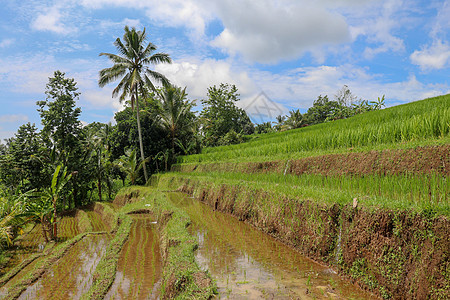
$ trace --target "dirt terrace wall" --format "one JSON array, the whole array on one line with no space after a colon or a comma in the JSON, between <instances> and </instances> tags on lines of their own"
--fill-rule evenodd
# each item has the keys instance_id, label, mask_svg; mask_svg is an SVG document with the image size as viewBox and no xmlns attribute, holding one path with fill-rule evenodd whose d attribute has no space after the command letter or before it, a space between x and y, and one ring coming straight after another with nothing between
<instances>
[{"instance_id":1,"label":"dirt terrace wall","mask_svg":"<svg viewBox=\"0 0 450 300\"><path fill-rule=\"evenodd\" d=\"M185 172L210 172L214 171L235 172L258 173L267 173L271 172L293 174L293 175L310 174L335 175L355 175L376 174L380 175L393 174L427 174L434 173L446 176L450 176L450 145L442 145L444 146L423 147L419 147L408 149L402 149L364 152L358 153L335 154L299 159L263 162L233 163L212 163L198 164L176 165L172 166L172 171Z\"/></svg>"},{"instance_id":2,"label":"dirt terrace wall","mask_svg":"<svg viewBox=\"0 0 450 300\"><path fill-rule=\"evenodd\" d=\"M384 298L407 299L450 299L450 265L449 261L450 245L449 235L450 223L447 218L435 216L432 212L421 215L408 211L397 211L356 207L350 204L344 206L319 204L311 201L302 201L245 186L216 185L194 179L167 176L160 179L159 186L163 188L172 188L190 194L217 210L231 214L294 247L305 255L334 267L360 285Z\"/></svg>"}]
</instances>

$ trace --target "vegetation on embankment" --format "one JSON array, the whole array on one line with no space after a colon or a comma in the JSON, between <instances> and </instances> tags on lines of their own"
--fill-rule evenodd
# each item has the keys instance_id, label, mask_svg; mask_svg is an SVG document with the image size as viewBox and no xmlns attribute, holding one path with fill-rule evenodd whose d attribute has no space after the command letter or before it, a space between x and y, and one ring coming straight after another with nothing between
<instances>
[{"instance_id":1,"label":"vegetation on embankment","mask_svg":"<svg viewBox=\"0 0 450 300\"><path fill-rule=\"evenodd\" d=\"M450 94L379 110L369 112L349 118L288 131L261 135L247 143L227 146L207 148L203 149L201 154L179 157L178 162L183 163L226 161L269 161L277 159L288 159L313 156L346 151L350 148L365 151L376 149L397 148L399 144L410 143L412 147L424 145L449 143L450 123Z\"/></svg>"},{"instance_id":2,"label":"vegetation on embankment","mask_svg":"<svg viewBox=\"0 0 450 300\"><path fill-rule=\"evenodd\" d=\"M129 187L121 190L116 197L114 203L123 206L120 211L124 214L135 212L151 213L156 217L160 236L160 244L163 263L163 270L161 288L161 299L172 299L176 298L185 299L193 298L200 299L208 299L213 295L215 290L213 282L209 274L201 270L195 261L194 252L198 246L195 238L189 235L187 228L190 224L190 220L186 213L172 206L166 197L165 193L149 187Z\"/></svg>"},{"instance_id":3,"label":"vegetation on embankment","mask_svg":"<svg viewBox=\"0 0 450 300\"><path fill-rule=\"evenodd\" d=\"M232 214L241 220L251 224L294 247L305 255L333 266L365 288L377 293L384 298L430 298L437 299L450 297L450 277L449 268L450 240L448 236L450 229L449 219L436 213L435 209L425 209L421 211L387 208L382 208L376 205L366 205L365 199L359 199L353 202L351 197L340 195L333 201L332 195L336 195L333 189L323 190L316 187L311 187L308 195L316 195L316 199L305 197L303 185L295 186L287 184L251 182L243 179L235 180L224 179L225 173L214 176L191 176L194 174L177 174L172 173L159 176L158 187L162 189L176 189L192 195L215 209ZM320 200L324 195L328 201ZM296 194L295 189L301 190Z\"/></svg>"}]
</instances>

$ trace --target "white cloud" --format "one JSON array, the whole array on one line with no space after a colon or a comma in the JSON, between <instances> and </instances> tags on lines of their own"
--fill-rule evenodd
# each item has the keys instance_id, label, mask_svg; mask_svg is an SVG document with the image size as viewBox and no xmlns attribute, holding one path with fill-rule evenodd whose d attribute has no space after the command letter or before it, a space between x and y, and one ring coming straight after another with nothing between
<instances>
[{"instance_id":1,"label":"white cloud","mask_svg":"<svg viewBox=\"0 0 450 300\"><path fill-rule=\"evenodd\" d=\"M162 25L172 27L177 27L184 26L189 29L194 31L198 35L203 35L205 27L207 22L213 18L209 10L209 2L205 0L196 1L188 0L167 0L163 1L157 0L149 0L145 1L135 0L84 0L80 3L85 7L99 9L106 7L114 6L132 8L143 10L150 19L158 22Z\"/></svg>"},{"instance_id":2,"label":"white cloud","mask_svg":"<svg viewBox=\"0 0 450 300\"><path fill-rule=\"evenodd\" d=\"M290 108L297 108L306 109L312 106L314 100L320 95L327 95L332 99L338 90L344 85L348 85L353 94L359 98L373 100L385 94L388 105L399 104L422 99L433 96L449 93L450 89L449 85L444 85L424 84L418 81L414 75L403 81L388 83L384 82L382 76L371 74L366 69L351 65L344 65L340 66L326 66L298 68L281 74L273 74L269 72L256 71L249 76L255 80L268 97Z\"/></svg>"},{"instance_id":3,"label":"white cloud","mask_svg":"<svg viewBox=\"0 0 450 300\"><path fill-rule=\"evenodd\" d=\"M187 90L190 98L201 99L206 97L208 87L222 83L227 83L236 85L242 97L246 97L254 94L257 90L253 81L249 78L248 73L244 70L233 67L231 63L226 61L220 61L211 59L200 62L193 58L192 61L184 60L186 61L175 62L171 64L160 64L155 67L155 70L163 74L175 85L183 87L187 86Z\"/></svg>"},{"instance_id":4,"label":"white cloud","mask_svg":"<svg viewBox=\"0 0 450 300\"><path fill-rule=\"evenodd\" d=\"M442 69L447 67L450 62L450 45L447 40L447 35L450 34L450 1L446 0L439 8L429 35L432 42L426 45L422 45L421 50L416 50L409 56L412 63L419 66L424 71L429 71L435 69Z\"/></svg>"},{"instance_id":5,"label":"white cloud","mask_svg":"<svg viewBox=\"0 0 450 300\"><path fill-rule=\"evenodd\" d=\"M54 6L49 8L44 9L44 12L38 14L36 18L32 21L31 26L32 29L40 31L50 31L59 34L68 34L76 31L76 28L72 28L67 26L62 23L63 15L61 12L61 8L57 6Z\"/></svg>"},{"instance_id":6,"label":"white cloud","mask_svg":"<svg viewBox=\"0 0 450 300\"><path fill-rule=\"evenodd\" d=\"M114 22L110 20L103 20L100 22L100 26L104 29L114 28L118 28L123 29L125 25L129 26L130 27L134 27L138 28L142 27L141 21L138 19L132 19L126 18L119 22Z\"/></svg>"},{"instance_id":7,"label":"white cloud","mask_svg":"<svg viewBox=\"0 0 450 300\"><path fill-rule=\"evenodd\" d=\"M0 115L0 123L12 123L21 122L25 122L29 120L27 115L21 114L13 114L11 115Z\"/></svg>"},{"instance_id":8,"label":"white cloud","mask_svg":"<svg viewBox=\"0 0 450 300\"><path fill-rule=\"evenodd\" d=\"M215 46L223 48L230 54L242 53L247 60L268 63L274 63L282 60L298 58L306 51L321 45L342 43L349 40L350 36L347 24L343 16L329 10L319 2L301 1L283 1L282 5L278 1L270 0L253 1L249 0L239 1L217 2L217 12L226 29L211 43Z\"/></svg>"},{"instance_id":9,"label":"white cloud","mask_svg":"<svg viewBox=\"0 0 450 300\"><path fill-rule=\"evenodd\" d=\"M446 85L430 84L423 84L413 75L402 81L386 83L382 75L378 74L371 74L370 70L352 65L305 67L292 69L279 74L248 68L230 60L226 61L207 60L200 63L193 59L178 62L168 65L156 65L156 71L163 73L175 84L182 87L187 86L190 98L202 99L206 97L208 87L222 83L231 83L237 86L242 99L238 106L248 109L251 102L263 91L269 99L279 104L279 109L286 113L288 109L298 108L306 109L312 106L314 100L320 95L328 95L331 99L343 85L348 85L353 94L363 99L374 100L386 94L387 105L400 104L433 96L445 94L450 92L450 87ZM248 112L255 114L260 114L253 107ZM257 106L263 106L263 102L257 102Z\"/></svg>"},{"instance_id":10,"label":"white cloud","mask_svg":"<svg viewBox=\"0 0 450 300\"><path fill-rule=\"evenodd\" d=\"M364 52L364 56L369 59L371 59L380 53L384 53L390 51L397 52L404 51L405 47L403 39L393 34L394 31L402 26L408 21L405 11L405 5L403 1L395 0L389 0L387 1L375 2L371 5L365 6L365 12L356 21L352 31L354 40L359 35L364 35L369 43L378 45L376 46L367 46Z\"/></svg>"},{"instance_id":11,"label":"white cloud","mask_svg":"<svg viewBox=\"0 0 450 300\"><path fill-rule=\"evenodd\" d=\"M424 46L421 50L417 50L412 53L410 57L412 63L418 65L422 70L441 69L447 66L450 62L450 48L449 44L439 40L434 42L431 46L425 47Z\"/></svg>"}]
</instances>

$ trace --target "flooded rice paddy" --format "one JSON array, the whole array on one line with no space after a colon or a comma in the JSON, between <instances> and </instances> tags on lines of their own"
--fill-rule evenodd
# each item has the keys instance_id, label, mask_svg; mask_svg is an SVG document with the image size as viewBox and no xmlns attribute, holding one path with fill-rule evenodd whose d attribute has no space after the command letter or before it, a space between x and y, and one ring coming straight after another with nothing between
<instances>
[{"instance_id":1,"label":"flooded rice paddy","mask_svg":"<svg viewBox=\"0 0 450 300\"><path fill-rule=\"evenodd\" d=\"M105 231L109 231L109 227L102 221L100 214L94 211L87 211L87 214L91 223L92 227L92 229L94 232Z\"/></svg>"},{"instance_id":2,"label":"flooded rice paddy","mask_svg":"<svg viewBox=\"0 0 450 300\"><path fill-rule=\"evenodd\" d=\"M328 298L347 299L370 299L371 295L365 293L358 288L343 280L331 270L306 258L297 252L263 233L229 215L214 211L209 207L198 201L179 193L172 193L169 198L176 206L185 210L192 220L191 233L197 236L199 241L199 248L196 254L196 258L202 269L208 269L217 283L220 298L241 299L316 299Z\"/></svg>"},{"instance_id":3,"label":"flooded rice paddy","mask_svg":"<svg viewBox=\"0 0 450 300\"><path fill-rule=\"evenodd\" d=\"M159 283L161 271L161 258L159 250L159 240L153 220L149 214L135 214L130 216L132 216L133 222L130 235L121 252L120 256L115 281L104 299L156 299L159 289Z\"/></svg>"},{"instance_id":4,"label":"flooded rice paddy","mask_svg":"<svg viewBox=\"0 0 450 300\"><path fill-rule=\"evenodd\" d=\"M105 233L100 235L88 235L69 249L67 253L47 270L41 278L37 280L34 284L28 287L18 299L61 299L68 298L77 299L87 292L92 283L92 274L105 251L109 238Z\"/></svg>"},{"instance_id":5,"label":"flooded rice paddy","mask_svg":"<svg viewBox=\"0 0 450 300\"><path fill-rule=\"evenodd\" d=\"M13 255L7 267L3 270L1 270L1 275L6 274L7 272L26 259L32 254L42 252L46 246L42 231L42 228L40 224L34 225L36 226L30 224L23 235L15 242L15 248L12 249ZM71 216L63 216L58 223L58 236L61 242L74 237L80 233L75 218Z\"/></svg>"}]
</instances>

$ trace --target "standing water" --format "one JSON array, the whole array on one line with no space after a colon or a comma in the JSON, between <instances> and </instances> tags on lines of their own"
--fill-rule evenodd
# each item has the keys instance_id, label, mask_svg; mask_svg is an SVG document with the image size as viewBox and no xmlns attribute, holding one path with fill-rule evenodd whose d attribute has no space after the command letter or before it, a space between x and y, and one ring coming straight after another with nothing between
<instances>
[{"instance_id":1,"label":"standing water","mask_svg":"<svg viewBox=\"0 0 450 300\"><path fill-rule=\"evenodd\" d=\"M159 282L161 270L161 262L159 248L159 239L151 216L147 214L132 214L133 222L129 237L121 251L118 263L117 271L114 283L106 295L105 299L156 299L159 289Z\"/></svg>"},{"instance_id":2,"label":"standing water","mask_svg":"<svg viewBox=\"0 0 450 300\"><path fill-rule=\"evenodd\" d=\"M170 193L169 197L173 204L187 212L191 218L192 224L190 228L192 234L197 236L199 241L199 248L196 254L196 258L202 269L208 269L217 283L220 298L245 299L259 299L264 298L275 299L319 299L324 298L371 299L371 295L365 293L358 288L343 280L331 270L303 256L291 248L231 216L212 210L205 204L179 193Z\"/></svg>"}]
</instances>

